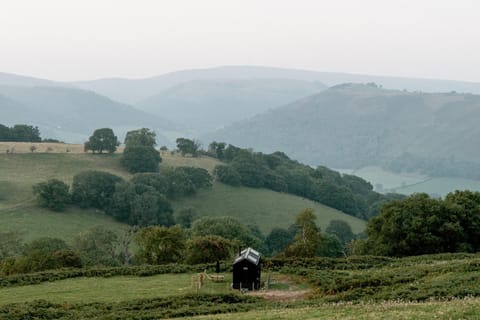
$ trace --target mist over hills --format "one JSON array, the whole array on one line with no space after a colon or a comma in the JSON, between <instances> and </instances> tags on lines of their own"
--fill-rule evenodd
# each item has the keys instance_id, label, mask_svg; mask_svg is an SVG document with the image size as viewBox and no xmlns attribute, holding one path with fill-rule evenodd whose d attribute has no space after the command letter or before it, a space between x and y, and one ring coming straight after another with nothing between
<instances>
[{"instance_id":1,"label":"mist over hills","mask_svg":"<svg viewBox=\"0 0 480 320\"><path fill-rule=\"evenodd\" d=\"M161 144L173 146L175 137L201 138L205 145L214 139L268 152L282 150L295 159L316 165L322 164L337 168L357 168L367 165L380 165L386 169L402 170L407 167L411 170L425 166L450 167L461 165L465 174L471 163L478 163L478 148L474 147L479 138L478 119L478 96L456 92L480 93L480 83L443 80L375 76L251 66L225 66L214 68L179 71L144 79L105 79L76 82L59 82L23 76L0 73L0 115L4 124L10 125L23 122L40 126L43 137L59 138L68 142L82 142L97 127L112 127L119 137L132 128L148 127L156 131ZM376 83L380 85L338 85L345 82L356 83ZM324 85L336 86L326 91Z\"/></svg>"},{"instance_id":2,"label":"mist over hills","mask_svg":"<svg viewBox=\"0 0 480 320\"><path fill-rule=\"evenodd\" d=\"M295 159L314 165L324 165L335 168L359 168L371 165L378 165L392 169L402 170L402 167L410 166L413 172L422 162L434 165L441 160L442 165L449 161L451 166L479 163L480 149L474 147L480 139L480 96L469 94L443 93L422 93L383 89L373 85L346 84L333 87L323 92L303 99L230 126L205 137L205 141L219 140L245 147L251 147L266 152L282 150Z\"/></svg>"},{"instance_id":3,"label":"mist over hills","mask_svg":"<svg viewBox=\"0 0 480 320\"><path fill-rule=\"evenodd\" d=\"M163 117L176 123L180 123L191 131L191 136L197 136L220 128L231 123L248 118L271 108L292 102L303 97L322 91L327 87L318 82L283 79L271 79L259 78L246 80L195 80L179 84L156 95L139 102L136 106L145 111Z\"/></svg>"},{"instance_id":4,"label":"mist over hills","mask_svg":"<svg viewBox=\"0 0 480 320\"><path fill-rule=\"evenodd\" d=\"M140 127L146 126L156 130L159 141L167 142L166 138L162 136L162 132L174 131L174 126L167 121L143 112L125 104L121 104L92 92L70 88L56 87L0 86L0 117L2 124L9 125L24 123L39 126L43 138L54 138L69 142L83 142L95 129L103 127L111 127L121 140L126 131Z\"/></svg>"},{"instance_id":5,"label":"mist over hills","mask_svg":"<svg viewBox=\"0 0 480 320\"><path fill-rule=\"evenodd\" d=\"M134 104L151 96L158 94L167 89L182 83L197 80L244 80L260 78L269 79L286 79L308 81L317 81L329 86L345 83L363 83L374 82L386 88L413 91L438 92L448 92L452 91L476 93L480 94L480 83L446 80L380 76L316 71L256 66L222 66L220 67L177 71L153 77L140 79L133 79L115 78L73 82L67 84L84 89L91 90L115 100L130 104Z\"/></svg>"}]
</instances>

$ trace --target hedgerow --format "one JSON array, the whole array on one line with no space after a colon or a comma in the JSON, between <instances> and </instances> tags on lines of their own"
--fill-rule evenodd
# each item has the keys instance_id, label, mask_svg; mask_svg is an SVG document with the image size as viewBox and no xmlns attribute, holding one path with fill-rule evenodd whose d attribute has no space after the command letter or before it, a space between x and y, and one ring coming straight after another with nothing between
<instances>
[{"instance_id":1,"label":"hedgerow","mask_svg":"<svg viewBox=\"0 0 480 320\"><path fill-rule=\"evenodd\" d=\"M18 320L29 319L42 319L46 320L53 319L152 319L182 317L187 317L199 315L225 313L248 311L260 306L262 299L249 296L231 293L229 294L191 294L180 296L174 296L158 298L129 300L124 302L104 303L62 304L53 303L43 300L39 300L31 302L5 305L0 307L0 319Z\"/></svg>"}]
</instances>

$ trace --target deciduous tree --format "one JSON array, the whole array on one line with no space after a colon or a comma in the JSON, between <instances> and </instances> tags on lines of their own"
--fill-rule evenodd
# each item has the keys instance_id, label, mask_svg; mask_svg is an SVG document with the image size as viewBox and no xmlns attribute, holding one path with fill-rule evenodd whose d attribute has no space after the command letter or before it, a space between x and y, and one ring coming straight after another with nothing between
<instances>
[{"instance_id":1,"label":"deciduous tree","mask_svg":"<svg viewBox=\"0 0 480 320\"><path fill-rule=\"evenodd\" d=\"M33 191L36 196L40 206L48 208L55 211L60 211L64 210L67 204L70 203L71 197L69 191L69 186L65 183L57 179L51 179L46 182L42 182L37 184L33 186Z\"/></svg>"},{"instance_id":2,"label":"deciduous tree","mask_svg":"<svg viewBox=\"0 0 480 320\"><path fill-rule=\"evenodd\" d=\"M84 143L84 148L85 152L90 150L94 153L97 152L101 154L105 151L111 153L115 152L118 145L120 144L112 129L108 128L103 128L95 130L92 136L90 136L88 141Z\"/></svg>"}]
</instances>

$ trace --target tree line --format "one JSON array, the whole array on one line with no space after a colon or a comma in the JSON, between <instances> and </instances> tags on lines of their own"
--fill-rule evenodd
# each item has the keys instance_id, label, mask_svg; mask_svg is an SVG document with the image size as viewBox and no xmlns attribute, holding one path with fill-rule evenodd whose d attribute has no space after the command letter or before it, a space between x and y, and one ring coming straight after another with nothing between
<instances>
[{"instance_id":1,"label":"tree line","mask_svg":"<svg viewBox=\"0 0 480 320\"><path fill-rule=\"evenodd\" d=\"M42 141L38 127L24 124L15 124L14 126L10 127L0 124L0 141L17 142L40 142Z\"/></svg>"},{"instance_id":2,"label":"tree line","mask_svg":"<svg viewBox=\"0 0 480 320\"><path fill-rule=\"evenodd\" d=\"M405 199L393 201L383 206L378 217L373 218L368 222L366 231L367 239L356 241L353 252L357 254L366 254L388 256L406 256L450 252L478 252L480 248L480 193L469 191L457 191L448 194L444 199L435 199L424 193L415 194Z\"/></svg>"},{"instance_id":3,"label":"tree line","mask_svg":"<svg viewBox=\"0 0 480 320\"><path fill-rule=\"evenodd\" d=\"M3 275L33 272L67 267L76 268L87 266L156 265L173 263L196 264L213 263L217 261L230 261L237 253L239 247L251 246L260 250L265 256L289 257L342 256L346 254L344 245L355 237L348 224L342 221L332 221L324 234L316 225L312 210L306 209L298 214L295 222L288 230L276 228L266 237L254 226L247 226L232 217L206 217L198 218L188 227L177 224L172 226L152 225L144 227L131 227L122 232L109 230L101 226L93 227L76 235L70 245L61 239L46 237L37 239L25 244L21 242L20 234L13 232L0 232L0 270ZM135 247L135 252L130 251Z\"/></svg>"},{"instance_id":4,"label":"tree line","mask_svg":"<svg viewBox=\"0 0 480 320\"><path fill-rule=\"evenodd\" d=\"M220 182L234 186L240 185L255 188L266 188L275 191L289 193L319 202L365 220L377 215L381 205L393 199L398 199L404 196L396 194L388 194L384 195L373 191L373 186L362 178L352 175L342 174L322 166L315 168L305 165L291 159L281 151L270 154L266 154L236 147L225 143L213 142L209 146L208 154L215 157L225 163L214 168L214 176Z\"/></svg>"}]
</instances>

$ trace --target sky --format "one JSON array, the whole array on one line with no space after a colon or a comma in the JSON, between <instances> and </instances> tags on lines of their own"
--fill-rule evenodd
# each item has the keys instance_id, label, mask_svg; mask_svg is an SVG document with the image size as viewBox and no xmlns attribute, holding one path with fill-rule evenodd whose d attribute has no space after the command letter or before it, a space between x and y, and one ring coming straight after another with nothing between
<instances>
[{"instance_id":1,"label":"sky","mask_svg":"<svg viewBox=\"0 0 480 320\"><path fill-rule=\"evenodd\" d=\"M361 0L295 0L289 1L275 0L65 0L0 0L0 72L14 73L61 81L94 79L110 77L143 78L183 69L206 68L224 65L258 65L335 72L460 80L480 82L480 1L470 0Z\"/></svg>"}]
</instances>

